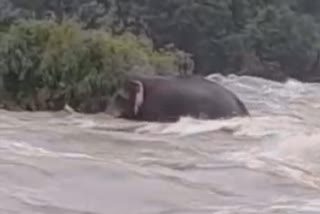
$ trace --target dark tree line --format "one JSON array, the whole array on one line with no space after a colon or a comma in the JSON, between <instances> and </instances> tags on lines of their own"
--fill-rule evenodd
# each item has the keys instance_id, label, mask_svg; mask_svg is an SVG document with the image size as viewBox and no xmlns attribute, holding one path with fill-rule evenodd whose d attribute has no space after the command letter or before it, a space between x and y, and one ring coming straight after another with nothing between
<instances>
[{"instance_id":1,"label":"dark tree line","mask_svg":"<svg viewBox=\"0 0 320 214\"><path fill-rule=\"evenodd\" d=\"M80 23L87 29L104 29L116 35L122 34L129 31L137 35L145 35L153 40L156 49L167 47L171 43L177 48L192 54L194 62L194 73L203 74L218 72L224 74L234 73L260 76L278 80L282 80L288 76L305 81L316 81L320 75L319 61L320 57L320 1L314 0L3 0L0 4L0 16L3 28L17 19L21 18L52 19L59 23L66 19L73 19Z\"/></svg>"}]
</instances>

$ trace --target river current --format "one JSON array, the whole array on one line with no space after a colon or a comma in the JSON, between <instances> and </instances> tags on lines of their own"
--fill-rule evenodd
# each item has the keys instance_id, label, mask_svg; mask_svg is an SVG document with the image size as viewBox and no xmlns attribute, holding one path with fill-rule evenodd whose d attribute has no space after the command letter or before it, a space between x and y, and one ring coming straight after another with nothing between
<instances>
[{"instance_id":1,"label":"river current","mask_svg":"<svg viewBox=\"0 0 320 214\"><path fill-rule=\"evenodd\" d=\"M63 112L16 112L0 111L0 214L253 214L320 213L320 84L303 83L292 80L282 83L251 77L245 77L212 75L208 78L218 82L236 93L252 113L250 118L236 118L225 120L197 120L190 118L181 118L177 123L153 123L129 121L111 118L104 114L89 115Z\"/></svg>"}]
</instances>

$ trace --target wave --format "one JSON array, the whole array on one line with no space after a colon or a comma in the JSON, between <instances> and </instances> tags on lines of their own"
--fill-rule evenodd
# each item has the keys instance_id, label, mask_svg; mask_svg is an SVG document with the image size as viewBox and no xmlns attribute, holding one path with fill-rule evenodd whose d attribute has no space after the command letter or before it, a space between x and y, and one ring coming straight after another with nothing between
<instances>
[{"instance_id":1,"label":"wave","mask_svg":"<svg viewBox=\"0 0 320 214\"><path fill-rule=\"evenodd\" d=\"M0 153L3 153L3 155L8 155L13 154L21 156L40 157L64 158L74 159L78 159L97 160L94 157L86 154L80 153L57 152L48 150L44 148L33 146L30 144L26 142L14 140L0 140Z\"/></svg>"}]
</instances>

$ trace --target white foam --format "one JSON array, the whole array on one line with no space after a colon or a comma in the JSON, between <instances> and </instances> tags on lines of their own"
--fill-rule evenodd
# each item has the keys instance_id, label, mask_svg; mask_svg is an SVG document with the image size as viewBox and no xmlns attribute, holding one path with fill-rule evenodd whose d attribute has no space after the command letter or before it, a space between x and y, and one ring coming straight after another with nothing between
<instances>
[{"instance_id":1,"label":"white foam","mask_svg":"<svg viewBox=\"0 0 320 214\"><path fill-rule=\"evenodd\" d=\"M182 117L178 122L174 123L150 123L140 128L136 129L136 133L143 133L148 132L146 133L165 135L170 134L174 134L182 136L188 135L199 134L204 132L208 132L220 130L228 130L235 131L240 128L242 124L246 119L240 118L236 118L229 120L198 120L193 118L187 117Z\"/></svg>"},{"instance_id":2,"label":"white foam","mask_svg":"<svg viewBox=\"0 0 320 214\"><path fill-rule=\"evenodd\" d=\"M277 138L277 140L264 143L263 145L259 144L255 147L250 147L250 149L243 150L232 152L226 152L221 158L243 164L252 169L258 169L264 171L269 171L289 178L298 183L320 190L320 171L319 167L320 157L320 134L302 134L292 135L288 137Z\"/></svg>"},{"instance_id":3,"label":"white foam","mask_svg":"<svg viewBox=\"0 0 320 214\"><path fill-rule=\"evenodd\" d=\"M80 153L75 153L69 152L71 153L62 152L58 152L50 151L46 149L40 147L36 147L29 144L25 142L19 141L4 140L0 140L0 152L9 153L7 152L12 153L18 155L33 157L45 157L62 158L83 159L91 159L91 160L95 159L95 158L89 155Z\"/></svg>"},{"instance_id":4,"label":"white foam","mask_svg":"<svg viewBox=\"0 0 320 214\"><path fill-rule=\"evenodd\" d=\"M317 164L317 166L320 161L320 134L318 133L298 133L292 136L281 139L277 145L277 155L280 156L286 157L287 159L291 158L293 159L297 159L310 162L311 163L315 163Z\"/></svg>"},{"instance_id":5,"label":"white foam","mask_svg":"<svg viewBox=\"0 0 320 214\"><path fill-rule=\"evenodd\" d=\"M223 131L227 131L235 136L244 137L260 138L269 137L275 137L277 138L290 136L292 133L305 132L309 130L313 130L314 128L300 120L300 119L288 116L280 116L275 115L271 116L263 116L236 118L221 120L199 120L185 116L175 123L146 123L141 126L136 128L135 132L140 134L147 133L157 135L172 135L183 136L200 134L208 132ZM270 141L270 138L266 139Z\"/></svg>"}]
</instances>

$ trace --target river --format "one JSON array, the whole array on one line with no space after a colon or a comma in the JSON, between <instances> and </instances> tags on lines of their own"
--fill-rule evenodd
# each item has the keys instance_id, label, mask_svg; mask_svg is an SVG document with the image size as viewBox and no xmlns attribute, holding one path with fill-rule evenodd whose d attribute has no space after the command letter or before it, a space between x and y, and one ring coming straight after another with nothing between
<instances>
[{"instance_id":1,"label":"river","mask_svg":"<svg viewBox=\"0 0 320 214\"><path fill-rule=\"evenodd\" d=\"M211 121L197 120L190 118L182 118L178 123L148 123L113 119L104 114L88 115L63 112L16 112L0 111L0 214L7 214L214 214L251 214L320 213L320 84L309 84L291 80L285 83L280 83L253 77L245 77L212 75L210 79L217 81L237 94L244 102L251 113L251 117Z\"/></svg>"}]
</instances>

